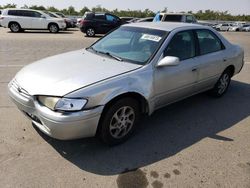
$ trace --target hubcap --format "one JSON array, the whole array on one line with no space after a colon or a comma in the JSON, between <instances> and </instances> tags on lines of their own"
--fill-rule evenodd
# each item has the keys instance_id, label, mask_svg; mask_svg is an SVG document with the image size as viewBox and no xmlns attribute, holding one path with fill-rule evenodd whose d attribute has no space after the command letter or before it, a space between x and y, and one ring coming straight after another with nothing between
<instances>
[{"instance_id":1,"label":"hubcap","mask_svg":"<svg viewBox=\"0 0 250 188\"><path fill-rule=\"evenodd\" d=\"M19 31L19 26L16 24L11 24L11 27L12 31L17 32Z\"/></svg>"},{"instance_id":2,"label":"hubcap","mask_svg":"<svg viewBox=\"0 0 250 188\"><path fill-rule=\"evenodd\" d=\"M229 82L229 75L228 74L224 74L220 79L219 83L220 83L218 87L219 89L218 93L221 94L225 91L228 86Z\"/></svg>"},{"instance_id":3,"label":"hubcap","mask_svg":"<svg viewBox=\"0 0 250 188\"><path fill-rule=\"evenodd\" d=\"M87 33L89 36L93 36L94 34L95 33L93 29L89 29L88 28Z\"/></svg>"},{"instance_id":4,"label":"hubcap","mask_svg":"<svg viewBox=\"0 0 250 188\"><path fill-rule=\"evenodd\" d=\"M123 137L128 134L128 133L131 129L133 126L135 119L135 114L134 109L128 106L123 106L125 107L122 107L116 111L111 119L109 129L110 127L110 132L111 136L117 139L119 139Z\"/></svg>"},{"instance_id":5,"label":"hubcap","mask_svg":"<svg viewBox=\"0 0 250 188\"><path fill-rule=\"evenodd\" d=\"M57 32L57 27L55 25L51 25L50 28L51 32Z\"/></svg>"}]
</instances>

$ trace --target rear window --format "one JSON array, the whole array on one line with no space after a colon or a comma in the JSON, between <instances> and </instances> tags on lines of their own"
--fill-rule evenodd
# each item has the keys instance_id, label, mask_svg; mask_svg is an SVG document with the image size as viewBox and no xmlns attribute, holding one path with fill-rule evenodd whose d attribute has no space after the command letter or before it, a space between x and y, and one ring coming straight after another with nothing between
<instances>
[{"instance_id":1,"label":"rear window","mask_svg":"<svg viewBox=\"0 0 250 188\"><path fill-rule=\"evenodd\" d=\"M182 16L183 15L166 15L164 21L173 22L181 22Z\"/></svg>"}]
</instances>

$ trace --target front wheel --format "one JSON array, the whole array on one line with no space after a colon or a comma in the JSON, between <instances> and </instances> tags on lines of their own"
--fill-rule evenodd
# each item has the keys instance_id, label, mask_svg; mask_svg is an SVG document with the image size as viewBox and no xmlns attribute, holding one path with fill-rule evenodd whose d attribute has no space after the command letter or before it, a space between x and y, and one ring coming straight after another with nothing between
<instances>
[{"instance_id":1,"label":"front wheel","mask_svg":"<svg viewBox=\"0 0 250 188\"><path fill-rule=\"evenodd\" d=\"M49 27L49 31L52 33L58 33L59 32L59 28L57 24L50 24Z\"/></svg>"},{"instance_id":2,"label":"front wheel","mask_svg":"<svg viewBox=\"0 0 250 188\"><path fill-rule=\"evenodd\" d=\"M231 71L229 70L225 70L222 74L221 76L210 93L214 96L216 97L220 97L225 94L230 84L231 80Z\"/></svg>"},{"instance_id":3,"label":"front wheel","mask_svg":"<svg viewBox=\"0 0 250 188\"><path fill-rule=\"evenodd\" d=\"M104 113L99 126L99 135L103 142L104 142L109 145L115 145L123 142L129 138L133 132L139 119L140 114L139 109L139 105L137 101L133 99L129 98L125 98L119 100L110 106Z\"/></svg>"}]
</instances>

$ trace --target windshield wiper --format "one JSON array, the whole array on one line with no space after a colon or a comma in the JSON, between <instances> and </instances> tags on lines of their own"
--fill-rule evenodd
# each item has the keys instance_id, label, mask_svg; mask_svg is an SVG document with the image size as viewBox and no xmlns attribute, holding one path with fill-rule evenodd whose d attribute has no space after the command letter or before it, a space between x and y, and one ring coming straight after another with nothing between
<instances>
[{"instance_id":1,"label":"windshield wiper","mask_svg":"<svg viewBox=\"0 0 250 188\"><path fill-rule=\"evenodd\" d=\"M119 57L109 53L110 52L105 52L96 50L91 46L87 48L85 49L88 50L92 50L97 53L103 54L113 58L114 59L119 60L117 61L122 61L124 60Z\"/></svg>"},{"instance_id":2,"label":"windshield wiper","mask_svg":"<svg viewBox=\"0 0 250 188\"><path fill-rule=\"evenodd\" d=\"M117 61L122 61L124 60L119 57L109 53L109 52L96 51L99 53L104 54L108 56L113 58L114 59L119 60Z\"/></svg>"}]
</instances>

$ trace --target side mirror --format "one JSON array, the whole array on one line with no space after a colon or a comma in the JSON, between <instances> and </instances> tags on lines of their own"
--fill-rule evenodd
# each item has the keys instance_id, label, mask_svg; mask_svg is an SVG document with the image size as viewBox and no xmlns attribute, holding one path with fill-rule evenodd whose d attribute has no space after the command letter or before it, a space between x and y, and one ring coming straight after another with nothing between
<instances>
[{"instance_id":1,"label":"side mirror","mask_svg":"<svg viewBox=\"0 0 250 188\"><path fill-rule=\"evenodd\" d=\"M46 16L42 15L41 14L41 18L46 19Z\"/></svg>"},{"instance_id":2,"label":"side mirror","mask_svg":"<svg viewBox=\"0 0 250 188\"><path fill-rule=\"evenodd\" d=\"M178 57L171 56L167 56L165 57L158 62L157 67L171 66L175 66L179 65L180 61Z\"/></svg>"}]
</instances>

